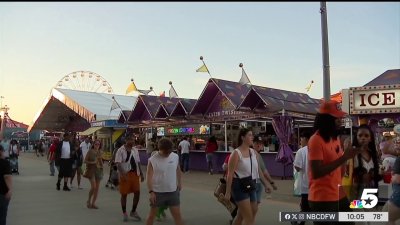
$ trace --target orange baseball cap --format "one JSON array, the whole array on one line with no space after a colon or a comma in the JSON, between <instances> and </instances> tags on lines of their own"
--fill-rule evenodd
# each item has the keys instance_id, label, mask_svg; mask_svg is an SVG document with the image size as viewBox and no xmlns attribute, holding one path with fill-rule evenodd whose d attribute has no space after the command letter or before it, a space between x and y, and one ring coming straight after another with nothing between
<instances>
[{"instance_id":1,"label":"orange baseball cap","mask_svg":"<svg viewBox=\"0 0 400 225\"><path fill-rule=\"evenodd\" d=\"M326 102L324 101L322 102L320 106L319 113L322 114L328 114L337 118L341 118L345 116L347 113L339 109L339 104L337 101L331 100Z\"/></svg>"}]
</instances>

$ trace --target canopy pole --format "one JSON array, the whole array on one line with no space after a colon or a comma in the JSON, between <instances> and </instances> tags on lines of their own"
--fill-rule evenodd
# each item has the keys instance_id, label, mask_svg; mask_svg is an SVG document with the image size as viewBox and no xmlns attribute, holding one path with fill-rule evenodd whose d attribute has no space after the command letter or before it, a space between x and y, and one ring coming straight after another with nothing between
<instances>
[{"instance_id":1,"label":"canopy pole","mask_svg":"<svg viewBox=\"0 0 400 225\"><path fill-rule=\"evenodd\" d=\"M30 147L30 143L29 138L30 140L29 136L29 132L27 132L28 136L27 139L28 145L27 143L27 148L26 152L29 152L30 148L28 147Z\"/></svg>"},{"instance_id":2,"label":"canopy pole","mask_svg":"<svg viewBox=\"0 0 400 225\"><path fill-rule=\"evenodd\" d=\"M302 147L300 144L300 125L298 122L297 127L298 131L297 132L297 137L298 143L296 143Z\"/></svg>"},{"instance_id":3,"label":"canopy pole","mask_svg":"<svg viewBox=\"0 0 400 225\"><path fill-rule=\"evenodd\" d=\"M228 149L227 136L227 121L223 121L225 122L224 131L225 129L225 150L227 153Z\"/></svg>"}]
</instances>

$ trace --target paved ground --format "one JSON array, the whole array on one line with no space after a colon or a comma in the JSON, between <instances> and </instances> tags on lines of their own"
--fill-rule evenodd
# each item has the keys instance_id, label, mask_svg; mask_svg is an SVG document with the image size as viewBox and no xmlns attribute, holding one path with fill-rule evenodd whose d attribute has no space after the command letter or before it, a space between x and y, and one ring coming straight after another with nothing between
<instances>
[{"instance_id":1,"label":"paved ground","mask_svg":"<svg viewBox=\"0 0 400 225\"><path fill-rule=\"evenodd\" d=\"M108 225L127 224L122 221L122 216L119 201L119 195L118 191L105 188L106 178L102 182L97 205L101 208L97 210L87 209L85 205L87 197L89 184L85 178L83 182L83 191L73 188L71 192L56 191L56 178L49 176L48 164L43 157L38 158L31 153L26 153L20 157L20 175L14 175L14 181L15 191L9 208L8 225L76 225L85 224ZM220 175L211 175L201 172L191 172L184 175L183 182L184 186L181 195L181 209L186 225L226 225L230 217L225 208L216 201L213 192ZM270 199L264 198L259 211L256 224L284 224L278 222L278 211L298 211L298 198L292 196L293 181L276 179L279 190L273 193ZM142 182L142 194L138 211L144 220L149 210L147 188ZM174 224L168 212L168 220L160 222L154 224ZM145 224L143 222L129 221L128 224ZM132 196L127 207L130 211ZM105 177L109 178L106 172Z\"/></svg>"}]
</instances>

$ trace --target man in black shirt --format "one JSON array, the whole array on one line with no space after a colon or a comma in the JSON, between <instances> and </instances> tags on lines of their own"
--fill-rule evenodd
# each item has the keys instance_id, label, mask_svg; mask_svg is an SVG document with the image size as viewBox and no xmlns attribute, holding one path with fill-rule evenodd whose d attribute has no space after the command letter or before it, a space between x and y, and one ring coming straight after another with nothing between
<instances>
[{"instance_id":1,"label":"man in black shirt","mask_svg":"<svg viewBox=\"0 0 400 225\"><path fill-rule=\"evenodd\" d=\"M70 191L69 187L67 186L68 180L72 175L72 164L73 162L72 157L72 153L74 152L73 145L73 144L70 139L74 137L68 133L65 133L63 137L63 141L59 143L56 150L55 157L56 166L59 166L59 170L58 179L56 186L57 186L57 190L60 190L60 187L61 179L64 178L64 185L63 190L66 191Z\"/></svg>"},{"instance_id":2,"label":"man in black shirt","mask_svg":"<svg viewBox=\"0 0 400 225\"><path fill-rule=\"evenodd\" d=\"M5 159L5 154L4 156L5 151L2 145L0 145L0 225L4 225L6 224L6 220L8 208L12 193L12 178L10 166L9 162Z\"/></svg>"}]
</instances>

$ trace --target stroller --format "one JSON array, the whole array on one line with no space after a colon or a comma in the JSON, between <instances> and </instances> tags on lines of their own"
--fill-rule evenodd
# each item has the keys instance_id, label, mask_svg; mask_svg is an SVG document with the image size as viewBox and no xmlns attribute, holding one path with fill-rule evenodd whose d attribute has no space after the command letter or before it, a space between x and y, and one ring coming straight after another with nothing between
<instances>
[{"instance_id":1,"label":"stroller","mask_svg":"<svg viewBox=\"0 0 400 225\"><path fill-rule=\"evenodd\" d=\"M19 169L18 162L18 157L16 156L10 156L9 161L12 175L13 173L14 175L14 173L18 175L19 175L19 171L18 167Z\"/></svg>"},{"instance_id":2,"label":"stroller","mask_svg":"<svg viewBox=\"0 0 400 225\"><path fill-rule=\"evenodd\" d=\"M113 163L110 163L110 175L106 185L106 187L110 187L111 189L115 189L119 184L119 175L117 167L117 165Z\"/></svg>"}]
</instances>

